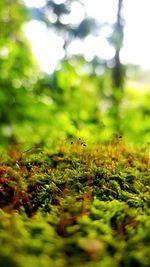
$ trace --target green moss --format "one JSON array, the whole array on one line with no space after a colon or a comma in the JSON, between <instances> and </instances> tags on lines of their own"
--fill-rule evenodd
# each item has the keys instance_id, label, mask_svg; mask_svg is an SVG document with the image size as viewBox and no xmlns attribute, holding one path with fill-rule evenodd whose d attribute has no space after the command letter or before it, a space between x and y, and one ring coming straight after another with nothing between
<instances>
[{"instance_id":1,"label":"green moss","mask_svg":"<svg viewBox=\"0 0 150 267\"><path fill-rule=\"evenodd\" d=\"M133 266L150 267L149 245L150 247L150 225L149 221L150 211L150 180L149 155L147 149L136 150L127 146L121 142L104 145L99 145L89 146L80 140L73 143L64 143L54 154L46 150L31 150L23 153L15 148L15 153L11 153L11 158L7 157L2 161L0 168L0 244L1 248L0 255L0 265L10 267L42 266L45 267L51 266L62 267L70 266L103 267L113 266L111 267L129 267Z\"/></svg>"}]
</instances>

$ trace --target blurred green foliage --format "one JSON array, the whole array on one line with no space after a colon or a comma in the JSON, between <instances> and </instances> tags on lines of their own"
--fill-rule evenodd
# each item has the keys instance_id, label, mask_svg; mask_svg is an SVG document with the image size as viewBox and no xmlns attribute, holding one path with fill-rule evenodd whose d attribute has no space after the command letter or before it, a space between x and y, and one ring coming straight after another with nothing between
<instances>
[{"instance_id":1,"label":"blurred green foliage","mask_svg":"<svg viewBox=\"0 0 150 267\"><path fill-rule=\"evenodd\" d=\"M149 93L134 90L126 84L124 91L113 88L111 69L107 69L107 63L101 60L96 58L87 63L83 57L79 56L62 60L58 67L51 76L41 73L38 65L32 54L30 45L25 36L23 30L24 23L29 20L29 15L27 10L20 1L1 0L0 7L0 26L1 30L0 41L0 68L1 72L0 79L0 136L1 144L4 146L11 143L21 143L22 145L29 146L33 144L51 145L65 138L70 138L83 137L92 142L108 141L115 136L122 134L130 141L141 144L148 142L150 129L149 124L150 107L149 106Z\"/></svg>"},{"instance_id":2,"label":"blurred green foliage","mask_svg":"<svg viewBox=\"0 0 150 267\"><path fill-rule=\"evenodd\" d=\"M0 57L0 68L1 72L0 79L0 137L4 140L6 135L9 139L13 141L14 130L13 128L17 123L22 124L23 120L30 117L30 115L27 111L29 105L30 107L30 95L34 84L37 78L37 64L33 58L31 51L30 46L27 40L24 35L23 29L23 25L29 18L28 13L23 4L22 4L17 0L13 1L9 0L2 0L0 3Z\"/></svg>"}]
</instances>

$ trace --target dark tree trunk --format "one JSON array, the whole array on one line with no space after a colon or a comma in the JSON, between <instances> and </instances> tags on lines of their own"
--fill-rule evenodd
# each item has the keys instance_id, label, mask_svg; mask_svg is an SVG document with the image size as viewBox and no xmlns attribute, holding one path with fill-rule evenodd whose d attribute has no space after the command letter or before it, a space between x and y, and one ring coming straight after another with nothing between
<instances>
[{"instance_id":1,"label":"dark tree trunk","mask_svg":"<svg viewBox=\"0 0 150 267\"><path fill-rule=\"evenodd\" d=\"M124 24L124 20L122 14L123 0L118 0L118 4L117 17L116 23L114 29L114 43L115 51L114 62L114 66L112 72L112 77L113 87L116 88L123 89L125 72L124 69L124 67L120 60L120 51L122 47L123 43L123 36Z\"/></svg>"}]
</instances>

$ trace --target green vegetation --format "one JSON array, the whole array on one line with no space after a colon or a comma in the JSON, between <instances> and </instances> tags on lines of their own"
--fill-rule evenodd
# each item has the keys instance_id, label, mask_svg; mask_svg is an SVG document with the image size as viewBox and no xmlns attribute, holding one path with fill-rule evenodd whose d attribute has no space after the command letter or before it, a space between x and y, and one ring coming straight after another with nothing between
<instances>
[{"instance_id":1,"label":"green vegetation","mask_svg":"<svg viewBox=\"0 0 150 267\"><path fill-rule=\"evenodd\" d=\"M89 35L91 31L97 33L98 28L107 25L97 25L95 20L86 16L78 25L63 24L62 16L70 13L73 0L59 4L54 1L46 1L45 7L38 10L32 9L49 28L54 29L64 38L64 48L65 56L51 76L41 72L39 67L31 52L31 47L24 35L23 27L30 17L27 10L20 0L0 0L0 137L0 267L65 267L69 266L76 267L150 267L150 225L149 221L150 211L150 158L149 139L150 127L149 120L150 110L149 101L150 95L149 90L137 90L137 74L141 73L139 85L143 87L146 71L142 74L137 66L122 66L119 56L123 41L123 20L121 11L123 0L118 0L118 10L116 24L108 25L112 31L110 41L115 50L115 57L108 62L96 57L88 63L82 55L68 57L68 49L73 37L83 39ZM125 79L125 71L130 78Z\"/></svg>"},{"instance_id":2,"label":"green vegetation","mask_svg":"<svg viewBox=\"0 0 150 267\"><path fill-rule=\"evenodd\" d=\"M39 67L31 52L31 48L29 43L24 35L23 28L25 24L30 18L28 11L20 1L1 0L0 7L0 26L1 30L0 41L0 67L1 71L0 80L0 141L2 146L7 147L11 144L16 143L22 144L26 149L30 147L34 144L42 144L46 146L52 146L57 142L66 138L76 138L81 137L85 138L90 142L99 143L104 141L108 141L114 137L121 134L130 142L137 144L146 144L149 140L149 116L150 112L149 99L149 91L134 89L122 75L126 72L120 73L120 80L124 80L124 84L117 85L119 81L115 81L112 78L118 70L118 66L119 62L115 58L116 70L108 67L110 63L96 57L90 62L86 62L82 55L74 57L67 57L67 49L66 56L59 64L55 71L50 76L40 72ZM56 16L58 16L58 21L61 22L60 16L70 11L67 1L61 6L51 1L52 9ZM79 27L76 31L83 37L90 33L90 18L83 21L86 27ZM47 26L57 29L57 31L73 33L71 28L64 28L67 27L63 24L59 30L60 23L51 23ZM120 43L115 43L117 31L115 27L111 42L115 48L120 50L122 42L122 27L120 30ZM131 73L141 73L135 66L126 66L129 77ZM49 10L49 5L40 11ZM91 22L92 31L95 24ZM83 32L89 24L88 31ZM68 43L73 39L69 37ZM110 25L111 29L116 25Z\"/></svg>"},{"instance_id":3,"label":"green vegetation","mask_svg":"<svg viewBox=\"0 0 150 267\"><path fill-rule=\"evenodd\" d=\"M7 0L2 0L0 4L0 27L1 31L0 36L0 67L1 71L0 82L0 140L3 145L6 145L13 142L16 142L16 129L18 125L22 128L25 123L32 120L32 116L30 110L33 100L33 96L32 89L33 91L33 86L37 79L37 74L39 73L37 64L31 52L30 45L25 36L23 30L24 23L29 20L29 16L27 11L23 4L22 4L17 0L13 1Z\"/></svg>"},{"instance_id":4,"label":"green vegetation","mask_svg":"<svg viewBox=\"0 0 150 267\"><path fill-rule=\"evenodd\" d=\"M1 183L0 192L0 242L1 246L0 257L1 266L9 266L22 267L31 265L44 267L51 266L94 266L103 267L110 266L114 267L133 266L148 267L150 263L149 251L150 239L150 225L149 221L150 211L150 175L148 147L144 147L138 151L127 147L120 137L109 144L105 145L90 146L81 140L63 143L53 152L46 150L33 149L23 152L17 147L13 147L9 152L9 156L3 157L0 169L0 179Z\"/></svg>"}]
</instances>

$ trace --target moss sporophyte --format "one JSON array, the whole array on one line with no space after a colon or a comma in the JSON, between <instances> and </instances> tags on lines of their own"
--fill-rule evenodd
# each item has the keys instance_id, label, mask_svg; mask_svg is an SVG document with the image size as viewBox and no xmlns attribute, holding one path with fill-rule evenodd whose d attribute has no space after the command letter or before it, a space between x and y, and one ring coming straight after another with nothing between
<instances>
[{"instance_id":1,"label":"moss sporophyte","mask_svg":"<svg viewBox=\"0 0 150 267\"><path fill-rule=\"evenodd\" d=\"M135 266L150 267L150 256L149 252L150 242L150 179L149 152L147 148L135 149L125 145L123 141L113 142L109 144L89 145L80 140L66 143L62 145L53 153L48 150L30 150L23 152L18 148L11 149L10 157L1 159L0 172L0 243L1 247L0 254L0 266L15 267L39 266L47 267L51 266L58 267L74 266L99 267L128 267Z\"/></svg>"}]
</instances>

